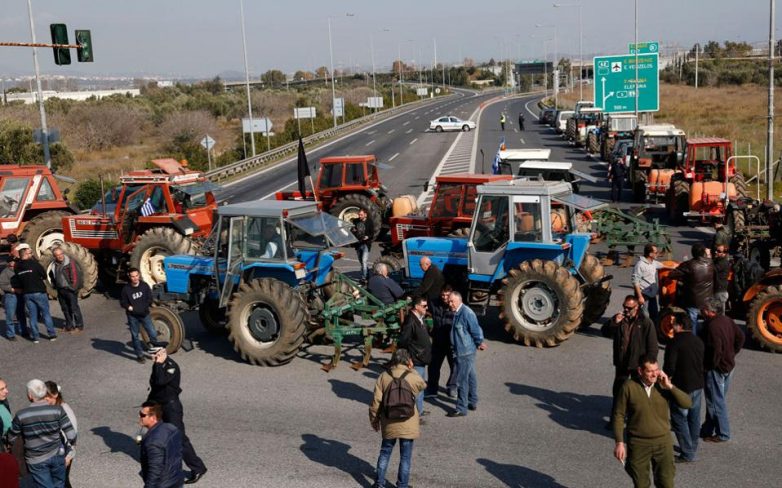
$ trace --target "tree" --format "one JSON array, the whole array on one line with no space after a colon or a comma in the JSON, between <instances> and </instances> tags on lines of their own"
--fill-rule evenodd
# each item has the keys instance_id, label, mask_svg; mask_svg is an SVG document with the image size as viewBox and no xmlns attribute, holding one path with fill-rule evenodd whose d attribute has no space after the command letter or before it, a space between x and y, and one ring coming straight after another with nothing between
<instances>
[{"instance_id":1,"label":"tree","mask_svg":"<svg viewBox=\"0 0 782 488\"><path fill-rule=\"evenodd\" d=\"M286 78L285 74L281 70L274 69L270 70L261 75L261 81L273 88L275 85L280 86L286 82Z\"/></svg>"},{"instance_id":2,"label":"tree","mask_svg":"<svg viewBox=\"0 0 782 488\"><path fill-rule=\"evenodd\" d=\"M322 66L317 68L315 72L318 79L326 79L329 73L328 69L324 66Z\"/></svg>"},{"instance_id":3,"label":"tree","mask_svg":"<svg viewBox=\"0 0 782 488\"><path fill-rule=\"evenodd\" d=\"M293 77L294 82L295 81L307 81L311 80L315 78L315 74L309 71L297 70L299 71L296 71Z\"/></svg>"}]
</instances>

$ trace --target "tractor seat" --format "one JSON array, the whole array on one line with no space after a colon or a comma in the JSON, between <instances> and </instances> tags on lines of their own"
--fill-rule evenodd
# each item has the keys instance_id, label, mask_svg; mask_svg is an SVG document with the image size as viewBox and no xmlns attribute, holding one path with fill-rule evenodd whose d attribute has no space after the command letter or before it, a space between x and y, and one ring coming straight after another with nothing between
<instances>
[{"instance_id":1,"label":"tractor seat","mask_svg":"<svg viewBox=\"0 0 782 488\"><path fill-rule=\"evenodd\" d=\"M370 327L375 326L377 322L375 320L369 319L365 319L363 318L359 315L354 314L353 317L353 322L356 326L363 327Z\"/></svg>"}]
</instances>

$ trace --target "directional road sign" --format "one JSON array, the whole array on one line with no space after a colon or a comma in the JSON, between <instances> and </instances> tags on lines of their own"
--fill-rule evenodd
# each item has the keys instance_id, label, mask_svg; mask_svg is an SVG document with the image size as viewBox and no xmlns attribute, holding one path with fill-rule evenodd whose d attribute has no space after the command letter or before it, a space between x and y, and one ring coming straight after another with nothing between
<instances>
[{"instance_id":1,"label":"directional road sign","mask_svg":"<svg viewBox=\"0 0 782 488\"><path fill-rule=\"evenodd\" d=\"M655 41L656 42L640 42L637 44L639 48L638 54L648 54L659 53L659 43ZM634 55L635 53L634 44L629 42L628 47L628 52Z\"/></svg>"},{"instance_id":2,"label":"directional road sign","mask_svg":"<svg viewBox=\"0 0 782 488\"><path fill-rule=\"evenodd\" d=\"M209 151L213 148L215 144L215 140L207 134L200 142L200 143L203 147Z\"/></svg>"},{"instance_id":3,"label":"directional road sign","mask_svg":"<svg viewBox=\"0 0 782 488\"><path fill-rule=\"evenodd\" d=\"M268 131L270 132L273 126L271 121L267 116L262 118L256 118L252 119L252 125L249 118L243 118L242 121L243 133L260 133L264 134Z\"/></svg>"},{"instance_id":4,"label":"directional road sign","mask_svg":"<svg viewBox=\"0 0 782 488\"><path fill-rule=\"evenodd\" d=\"M594 88L594 98L596 106L602 108L604 112L610 113L635 111L636 84L635 79L635 55L619 55L613 56L595 57L593 61L595 69ZM638 91L640 95L638 101L638 110L642 112L659 111L659 82L658 53L638 55Z\"/></svg>"}]
</instances>

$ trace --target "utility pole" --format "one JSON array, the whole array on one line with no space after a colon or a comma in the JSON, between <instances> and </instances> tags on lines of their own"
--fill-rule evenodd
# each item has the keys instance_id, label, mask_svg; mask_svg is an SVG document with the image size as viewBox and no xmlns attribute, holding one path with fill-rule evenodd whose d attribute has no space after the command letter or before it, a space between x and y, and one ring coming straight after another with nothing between
<instances>
[{"instance_id":1,"label":"utility pole","mask_svg":"<svg viewBox=\"0 0 782 488\"><path fill-rule=\"evenodd\" d=\"M695 85L695 89L697 89L699 85L699 55L700 47L699 43L696 43L695 48L695 82L694 87Z\"/></svg>"},{"instance_id":2,"label":"utility pole","mask_svg":"<svg viewBox=\"0 0 782 488\"><path fill-rule=\"evenodd\" d=\"M774 155L774 150L773 146L774 138L774 50L775 46L774 37L775 15L775 0L770 0L769 39L768 75L769 77L768 102L767 144L766 167L767 195L767 200L773 200L774 195L773 191L774 175L773 171ZM777 175L781 174L778 170Z\"/></svg>"},{"instance_id":3,"label":"utility pole","mask_svg":"<svg viewBox=\"0 0 782 488\"><path fill-rule=\"evenodd\" d=\"M246 80L246 90L248 109L248 114L250 127L251 141L251 148L252 156L256 156L256 148L254 136L252 106L249 79L249 73L247 51L246 45L245 26L243 6L243 0L240 0L240 12L241 18L244 60Z\"/></svg>"},{"instance_id":4,"label":"utility pole","mask_svg":"<svg viewBox=\"0 0 782 488\"><path fill-rule=\"evenodd\" d=\"M334 106L335 100L335 86L334 73L333 52L332 43L331 24L331 20L329 16L328 21L329 45L330 58L331 74L332 102L332 106L333 126L335 129L337 126L337 120L336 111Z\"/></svg>"},{"instance_id":5,"label":"utility pole","mask_svg":"<svg viewBox=\"0 0 782 488\"><path fill-rule=\"evenodd\" d=\"M51 169L51 160L49 146L47 122L41 83L39 65L37 55L37 48L33 46L33 56L38 98L41 123L41 141L43 148L44 161L48 169ZM32 43L35 44L36 40L31 0L28 0L28 9L31 33Z\"/></svg>"},{"instance_id":6,"label":"utility pole","mask_svg":"<svg viewBox=\"0 0 782 488\"><path fill-rule=\"evenodd\" d=\"M401 51L401 47L398 42L398 57L399 61L398 65L399 73L399 86L400 106L404 105L403 92L403 73L402 68Z\"/></svg>"},{"instance_id":7,"label":"utility pole","mask_svg":"<svg viewBox=\"0 0 782 488\"><path fill-rule=\"evenodd\" d=\"M634 14L635 20L634 22L635 26L634 40L635 62L635 78L634 82L635 88L634 98L635 104L635 113L636 125L640 125L639 112L639 105L638 78L639 74L638 65L639 48L638 47L638 0L635 0L634 4L635 8Z\"/></svg>"}]
</instances>

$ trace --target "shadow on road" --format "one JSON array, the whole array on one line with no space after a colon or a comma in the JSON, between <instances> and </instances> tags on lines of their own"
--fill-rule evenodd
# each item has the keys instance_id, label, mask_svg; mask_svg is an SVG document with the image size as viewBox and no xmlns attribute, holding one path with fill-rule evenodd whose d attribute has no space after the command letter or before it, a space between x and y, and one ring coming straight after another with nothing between
<instances>
[{"instance_id":1,"label":"shadow on road","mask_svg":"<svg viewBox=\"0 0 782 488\"><path fill-rule=\"evenodd\" d=\"M343 381L335 379L329 379L328 381L331 385L333 391L339 398L353 400L367 406L373 401L373 392L365 389L353 383Z\"/></svg>"},{"instance_id":2,"label":"shadow on road","mask_svg":"<svg viewBox=\"0 0 782 488\"><path fill-rule=\"evenodd\" d=\"M313 434L303 434L301 439L305 442L300 446L300 450L312 461L330 467L336 468L352 476L358 485L364 488L369 488L374 484L375 468L366 461L347 452L352 448L348 444L337 441L322 438Z\"/></svg>"},{"instance_id":3,"label":"shadow on road","mask_svg":"<svg viewBox=\"0 0 782 488\"><path fill-rule=\"evenodd\" d=\"M110 449L109 453L123 453L135 460L139 462L139 447L131 436L121 432L116 432L107 427L96 427L91 429L92 433L102 438L102 439L106 446Z\"/></svg>"},{"instance_id":4,"label":"shadow on road","mask_svg":"<svg viewBox=\"0 0 782 488\"><path fill-rule=\"evenodd\" d=\"M124 343L119 341L109 340L97 338L91 338L93 348L114 354L124 358L136 360L136 356L131 347Z\"/></svg>"},{"instance_id":5,"label":"shadow on road","mask_svg":"<svg viewBox=\"0 0 782 488\"><path fill-rule=\"evenodd\" d=\"M565 488L565 486L557 482L550 476L525 467L509 464L502 464L486 459L480 458L475 460L484 467L492 475L502 482L505 486L515 488Z\"/></svg>"},{"instance_id":6,"label":"shadow on road","mask_svg":"<svg viewBox=\"0 0 782 488\"><path fill-rule=\"evenodd\" d=\"M602 436L611 437L611 432L604 429L604 422L603 418L610 410L612 401L611 397L602 395L585 395L568 392L559 392L522 384L512 383L506 383L511 393L517 395L528 396L540 402L537 406L549 412L549 417L558 424L569 429L587 431Z\"/></svg>"}]
</instances>

